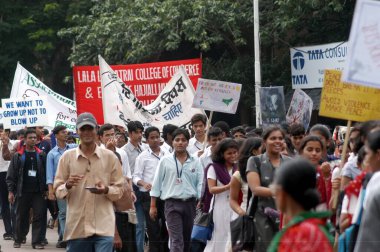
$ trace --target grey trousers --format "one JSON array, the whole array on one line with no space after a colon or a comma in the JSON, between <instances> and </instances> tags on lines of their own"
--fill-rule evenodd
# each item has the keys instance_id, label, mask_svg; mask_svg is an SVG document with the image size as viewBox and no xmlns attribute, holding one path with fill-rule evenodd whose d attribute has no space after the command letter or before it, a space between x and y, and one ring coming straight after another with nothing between
<instances>
[{"instance_id":1,"label":"grey trousers","mask_svg":"<svg viewBox=\"0 0 380 252\"><path fill-rule=\"evenodd\" d=\"M190 251L191 232L193 227L196 210L196 200L184 201L170 199L167 199L165 202L165 216L168 228L168 231L170 239L170 251L175 252L186 252Z\"/></svg>"}]
</instances>

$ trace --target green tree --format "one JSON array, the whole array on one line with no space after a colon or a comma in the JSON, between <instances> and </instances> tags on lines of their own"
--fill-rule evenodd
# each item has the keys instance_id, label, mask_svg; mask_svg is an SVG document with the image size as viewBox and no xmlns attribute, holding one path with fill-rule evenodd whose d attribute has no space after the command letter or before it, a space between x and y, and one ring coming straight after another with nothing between
<instances>
[{"instance_id":1,"label":"green tree","mask_svg":"<svg viewBox=\"0 0 380 252\"><path fill-rule=\"evenodd\" d=\"M243 83L243 94L240 109L247 114L242 121L252 123L253 119L254 89L253 5L252 0L143 0L126 1L122 0L65 1L51 0L29 1L11 1L0 0L0 74L1 96L6 97L9 93L16 62L20 61L23 65L56 91L71 98L72 78L70 65L97 65L97 55L101 54L110 64L125 64L184 59L203 56L203 76L207 78ZM284 85L287 91L291 88L289 47L326 43L347 40L355 2L354 0L309 0L301 1L279 0L261 0L260 5L260 20L262 79L263 85Z\"/></svg>"},{"instance_id":2,"label":"green tree","mask_svg":"<svg viewBox=\"0 0 380 252\"><path fill-rule=\"evenodd\" d=\"M10 92L15 69L18 62L48 85L54 90L68 97L72 97L72 82L68 76L71 76L71 68L68 59L72 42L71 40L58 37L57 32L68 25L69 17L73 15L77 12L85 13L87 1L53 1L49 0L35 1L7 1L1 0L0 19L0 83L2 88L1 97L9 97Z\"/></svg>"},{"instance_id":3,"label":"green tree","mask_svg":"<svg viewBox=\"0 0 380 252\"><path fill-rule=\"evenodd\" d=\"M243 83L242 109L251 111L250 107L254 106L253 27L253 1L241 0L236 1L228 0L213 1L195 0L137 0L133 1L107 0L95 2L88 15L77 15L73 17L73 26L60 31L60 36L76 41L69 59L77 64L97 64L97 55L101 53L110 64L120 64L179 59L196 56L202 53L204 65L203 76L207 78ZM262 77L263 85L284 85L287 91L291 88L289 47L324 43L347 40L355 0L334 0L330 1L320 0L293 1L285 0L262 0L260 5Z\"/></svg>"}]
</instances>

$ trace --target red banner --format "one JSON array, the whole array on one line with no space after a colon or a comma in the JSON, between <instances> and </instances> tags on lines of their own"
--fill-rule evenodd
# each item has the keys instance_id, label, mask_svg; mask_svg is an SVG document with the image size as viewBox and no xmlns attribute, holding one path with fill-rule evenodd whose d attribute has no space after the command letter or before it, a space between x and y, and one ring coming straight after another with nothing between
<instances>
[{"instance_id":1,"label":"red banner","mask_svg":"<svg viewBox=\"0 0 380 252\"><path fill-rule=\"evenodd\" d=\"M125 65L116 65L111 67L118 75L122 79L124 83L128 85L135 95L144 105L148 105L153 102L163 89L167 83L176 72L179 67L183 65L195 89L199 78L202 76L202 63L201 59L190 59L186 60L139 64ZM78 115L84 112L90 112L95 116L99 124L103 124L102 93L99 72L99 66L74 66L73 71L76 98L77 110Z\"/></svg>"}]
</instances>

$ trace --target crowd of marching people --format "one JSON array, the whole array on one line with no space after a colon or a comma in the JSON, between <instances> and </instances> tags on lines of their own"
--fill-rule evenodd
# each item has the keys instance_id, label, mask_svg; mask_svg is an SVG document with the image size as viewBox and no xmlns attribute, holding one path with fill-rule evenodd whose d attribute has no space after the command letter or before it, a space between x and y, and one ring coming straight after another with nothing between
<instances>
[{"instance_id":1,"label":"crowd of marching people","mask_svg":"<svg viewBox=\"0 0 380 252\"><path fill-rule=\"evenodd\" d=\"M327 125L315 124L308 131L300 124L267 127L263 129L246 126L231 128L223 120L208 126L207 116L200 114L193 115L189 130L169 124L160 129L154 126L144 127L140 121L130 121L126 128L106 123L99 126L91 113L82 113L77 120L77 132L69 133L65 126L57 126L50 132L38 127L11 132L0 127L0 191L1 213L5 229L4 240L12 240L14 249L25 244L31 222L31 244L34 249L43 249L48 243L46 236L47 228L58 227L56 247L72 251L158 251L216 251L333 251L335 247L340 251L377 251L379 240L377 236L380 225L380 172L380 121L370 121L358 124L346 131L347 137L341 137L342 129L338 126L332 131ZM344 151L344 138L348 142Z\"/></svg>"}]
</instances>

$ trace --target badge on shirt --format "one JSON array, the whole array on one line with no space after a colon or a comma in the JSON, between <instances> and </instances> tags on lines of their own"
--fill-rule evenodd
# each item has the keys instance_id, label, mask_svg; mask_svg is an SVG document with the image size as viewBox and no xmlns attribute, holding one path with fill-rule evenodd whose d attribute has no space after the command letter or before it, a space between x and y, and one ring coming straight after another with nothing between
<instances>
[{"instance_id":1,"label":"badge on shirt","mask_svg":"<svg viewBox=\"0 0 380 252\"><path fill-rule=\"evenodd\" d=\"M176 185L178 185L182 183L182 179L181 178L177 178L176 181Z\"/></svg>"},{"instance_id":2,"label":"badge on shirt","mask_svg":"<svg viewBox=\"0 0 380 252\"><path fill-rule=\"evenodd\" d=\"M32 177L36 177L36 170L28 170L28 176Z\"/></svg>"}]
</instances>

